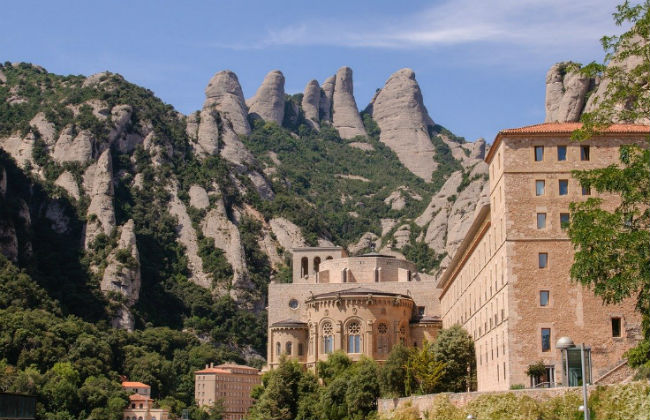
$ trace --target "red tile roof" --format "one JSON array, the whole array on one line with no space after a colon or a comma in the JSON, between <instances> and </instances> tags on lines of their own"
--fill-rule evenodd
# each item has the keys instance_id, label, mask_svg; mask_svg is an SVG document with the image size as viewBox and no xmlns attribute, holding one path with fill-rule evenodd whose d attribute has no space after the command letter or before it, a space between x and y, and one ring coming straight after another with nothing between
<instances>
[{"instance_id":1,"label":"red tile roof","mask_svg":"<svg viewBox=\"0 0 650 420\"><path fill-rule=\"evenodd\" d=\"M489 164L503 136L536 135L547 135L552 134L565 135L569 135L574 131L582 127L582 123L578 122L566 122L562 123L544 123L515 128L501 130L497 135L486 156L485 160ZM623 134L650 134L650 126L638 124L613 124L598 132L600 135Z\"/></svg>"},{"instance_id":2,"label":"red tile roof","mask_svg":"<svg viewBox=\"0 0 650 420\"><path fill-rule=\"evenodd\" d=\"M128 396L131 401L146 401L150 399L149 397L141 395L142 394L132 394Z\"/></svg>"},{"instance_id":3,"label":"red tile roof","mask_svg":"<svg viewBox=\"0 0 650 420\"><path fill-rule=\"evenodd\" d=\"M150 388L150 386L141 382L134 382L124 381L126 382L122 382L122 387L131 388Z\"/></svg>"},{"instance_id":4,"label":"red tile roof","mask_svg":"<svg viewBox=\"0 0 650 420\"><path fill-rule=\"evenodd\" d=\"M211 368L206 368L201 370L195 371L195 374L218 373L222 373L227 374L231 372L225 370L214 367Z\"/></svg>"}]
</instances>

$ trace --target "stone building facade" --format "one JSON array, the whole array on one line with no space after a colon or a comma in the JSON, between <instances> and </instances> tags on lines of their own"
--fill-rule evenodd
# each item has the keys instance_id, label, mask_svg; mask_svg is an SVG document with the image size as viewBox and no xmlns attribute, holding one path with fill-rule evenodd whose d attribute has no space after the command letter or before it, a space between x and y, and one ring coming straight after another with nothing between
<instances>
[{"instance_id":1,"label":"stone building facade","mask_svg":"<svg viewBox=\"0 0 650 420\"><path fill-rule=\"evenodd\" d=\"M224 409L223 420L239 420L244 419L249 409L254 402L250 395L253 388L261 383L261 376L259 370L248 366L233 364L223 364L216 366L212 364L195 372L195 400L198 406L211 406L221 399Z\"/></svg>"},{"instance_id":2,"label":"stone building facade","mask_svg":"<svg viewBox=\"0 0 650 420\"><path fill-rule=\"evenodd\" d=\"M366 355L380 362L386 359L393 345L400 343L410 346L421 346L425 340L433 342L440 327L438 290L432 277L417 273L414 263L388 256L372 253L349 258L344 250L338 247L293 249L293 282L285 284L273 283L269 285L268 330L268 369L276 366L283 355L293 358L310 368L315 368L317 361L326 359L330 353L339 350L346 352L354 361Z\"/></svg>"},{"instance_id":3,"label":"stone building facade","mask_svg":"<svg viewBox=\"0 0 650 420\"><path fill-rule=\"evenodd\" d=\"M460 323L475 339L478 391L505 390L516 384L531 385L526 372L528 366L541 360L547 368L543 381L561 383L564 377L562 355L554 346L558 338L564 336L591 347L592 381L619 365L624 352L635 344L640 337L640 318L631 299L619 305L606 305L588 289L571 281L570 274L574 250L565 230L571 202L584 200L597 193L582 188L571 175L572 170L604 167L619 162L619 147L624 144L647 142L649 126L613 125L607 131L582 143L570 142L571 132L579 127L578 123L550 123L500 131L486 158L489 165L490 202L481 209L448 268L439 279L441 314L444 327ZM616 196L601 194L606 206L614 207L618 202Z\"/></svg>"}]
</instances>

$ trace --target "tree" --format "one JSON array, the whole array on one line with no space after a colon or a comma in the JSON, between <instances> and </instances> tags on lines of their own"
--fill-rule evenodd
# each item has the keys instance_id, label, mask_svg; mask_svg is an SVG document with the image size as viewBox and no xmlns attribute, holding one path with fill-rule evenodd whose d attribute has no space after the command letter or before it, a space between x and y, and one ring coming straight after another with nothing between
<instances>
[{"instance_id":1,"label":"tree","mask_svg":"<svg viewBox=\"0 0 650 420\"><path fill-rule=\"evenodd\" d=\"M407 394L412 394L414 390L411 388L411 384L414 383L418 386L416 392L419 394L427 394L441 388L441 380L445 375L446 363L436 359L436 355L431 350L429 343L425 341L421 349L414 350L411 353L406 366L407 376L405 384Z\"/></svg>"},{"instance_id":2,"label":"tree","mask_svg":"<svg viewBox=\"0 0 650 420\"><path fill-rule=\"evenodd\" d=\"M392 348L390 353L386 361L381 368L379 372L379 381L382 395L386 397L402 397L406 396L406 389L407 373L406 368L411 352L406 346L399 344Z\"/></svg>"},{"instance_id":3,"label":"tree","mask_svg":"<svg viewBox=\"0 0 650 420\"><path fill-rule=\"evenodd\" d=\"M354 365L353 372L349 380L348 386L345 395L345 400L348 410L348 417L350 420L357 419L365 419L369 413L376 410L377 406L377 399L379 396L378 368L376 362L370 359L363 358Z\"/></svg>"},{"instance_id":4,"label":"tree","mask_svg":"<svg viewBox=\"0 0 650 420\"><path fill-rule=\"evenodd\" d=\"M467 390L468 386L468 375L470 378L470 388L475 388L476 376L476 365L474 343L470 335L459 325L454 325L449 328L440 330L436 339L432 345L431 349L434 355L436 361L445 363L445 371L440 382L440 391L457 392L462 392Z\"/></svg>"},{"instance_id":5,"label":"tree","mask_svg":"<svg viewBox=\"0 0 650 420\"><path fill-rule=\"evenodd\" d=\"M645 148L626 146L620 148L620 164L588 171L574 171L573 175L584 187L593 187L596 191L612 193L620 197L620 204L613 209L604 207L601 199L591 198L582 203L571 203L571 219L568 234L576 251L571 272L572 279L590 287L606 303L617 303L636 294L636 309L642 314L644 341L627 355L630 363L635 366L645 365L650 369L650 231L650 217L648 206L650 199L650 157L647 143ZM631 24L631 29L618 36L604 36L601 41L606 52L604 64L592 63L584 68L585 73L598 73L607 82L606 93L596 101L596 110L582 115L583 128L574 132L572 139L579 140L589 138L613 122L624 121L638 121L650 116L650 1L646 0L634 6L626 0L613 15L617 25Z\"/></svg>"},{"instance_id":6,"label":"tree","mask_svg":"<svg viewBox=\"0 0 650 420\"><path fill-rule=\"evenodd\" d=\"M262 382L263 389L261 393L259 388L253 390L253 395L258 397L255 405L251 408L250 415L250 419L271 420L292 420L296 418L300 399L301 380L305 374L297 361L293 360L289 360L283 356L278 367L264 375Z\"/></svg>"}]
</instances>

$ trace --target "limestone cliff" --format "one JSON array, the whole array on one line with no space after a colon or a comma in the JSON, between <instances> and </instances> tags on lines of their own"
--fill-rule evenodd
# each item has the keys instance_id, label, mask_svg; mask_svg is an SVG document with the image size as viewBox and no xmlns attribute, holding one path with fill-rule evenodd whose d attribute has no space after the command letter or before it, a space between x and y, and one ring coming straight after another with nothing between
<instances>
[{"instance_id":1,"label":"limestone cliff","mask_svg":"<svg viewBox=\"0 0 650 420\"><path fill-rule=\"evenodd\" d=\"M337 70L332 99L332 117L333 125L339 132L341 138L346 139L352 138L356 136L365 136L366 134L364 126L358 111L355 99L353 95L353 85L352 70L348 67L343 67Z\"/></svg>"},{"instance_id":2,"label":"limestone cliff","mask_svg":"<svg viewBox=\"0 0 650 420\"><path fill-rule=\"evenodd\" d=\"M547 73L546 78L546 113L545 122L571 122L578 121L584 108L587 92L594 84L594 80L586 76L582 75L579 71L579 65L569 62L561 62L552 66Z\"/></svg>"},{"instance_id":3,"label":"limestone cliff","mask_svg":"<svg viewBox=\"0 0 650 420\"><path fill-rule=\"evenodd\" d=\"M319 110L321 98L321 88L316 80L311 80L306 86L304 92L301 106L304 113L305 120L310 127L318 130L320 127L320 123Z\"/></svg>"},{"instance_id":4,"label":"limestone cliff","mask_svg":"<svg viewBox=\"0 0 650 420\"><path fill-rule=\"evenodd\" d=\"M87 250L99 233L110 235L116 224L113 202L114 193L112 159L110 150L105 150L96 163L88 167L84 175L84 188L87 194L90 198L90 203L87 210L88 218L85 235L85 245Z\"/></svg>"}]
</instances>

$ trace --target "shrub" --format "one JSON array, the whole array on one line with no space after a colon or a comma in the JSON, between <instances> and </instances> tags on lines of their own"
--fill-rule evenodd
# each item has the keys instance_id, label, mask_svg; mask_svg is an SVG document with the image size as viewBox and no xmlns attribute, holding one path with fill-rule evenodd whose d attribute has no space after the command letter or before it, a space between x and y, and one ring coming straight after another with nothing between
<instances>
[{"instance_id":1,"label":"shrub","mask_svg":"<svg viewBox=\"0 0 650 420\"><path fill-rule=\"evenodd\" d=\"M594 414L593 419L619 420L636 419L650 419L650 385L646 382L636 382L622 385L603 387L599 387L590 395L589 406Z\"/></svg>"},{"instance_id":2,"label":"shrub","mask_svg":"<svg viewBox=\"0 0 650 420\"><path fill-rule=\"evenodd\" d=\"M428 420L460 420L465 419L465 414L463 410L452 404L447 395L438 395L433 399L431 407L424 412L424 418Z\"/></svg>"},{"instance_id":3,"label":"shrub","mask_svg":"<svg viewBox=\"0 0 650 420\"><path fill-rule=\"evenodd\" d=\"M527 396L517 396L512 393L501 394L482 395L468 403L465 409L466 412L481 420L528 420L539 419L541 416L541 410L538 402Z\"/></svg>"},{"instance_id":4,"label":"shrub","mask_svg":"<svg viewBox=\"0 0 650 420\"><path fill-rule=\"evenodd\" d=\"M408 401L403 405L396 408L390 415L390 419L399 420L417 420L421 419L420 413L417 407L414 407L410 401Z\"/></svg>"},{"instance_id":5,"label":"shrub","mask_svg":"<svg viewBox=\"0 0 650 420\"><path fill-rule=\"evenodd\" d=\"M545 420L579 420L583 418L583 413L577 409L583 403L581 394L577 391L571 391L559 396L555 397L541 403L542 417Z\"/></svg>"}]
</instances>

